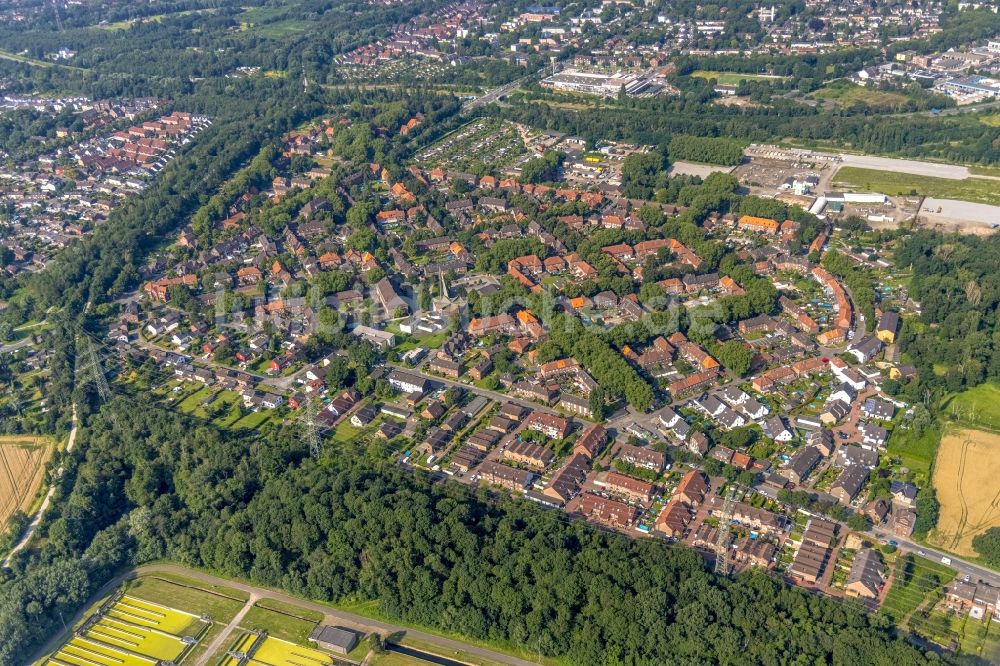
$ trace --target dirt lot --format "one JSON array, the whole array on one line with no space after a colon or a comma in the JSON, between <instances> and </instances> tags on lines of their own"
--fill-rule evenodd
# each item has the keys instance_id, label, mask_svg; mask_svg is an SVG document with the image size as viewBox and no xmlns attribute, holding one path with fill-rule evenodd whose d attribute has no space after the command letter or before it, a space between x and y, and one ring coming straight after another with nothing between
<instances>
[{"instance_id":1,"label":"dirt lot","mask_svg":"<svg viewBox=\"0 0 1000 666\"><path fill-rule=\"evenodd\" d=\"M52 442L48 438L17 435L18 436L0 436L0 529L4 526L9 516L18 509L28 509L41 482L45 463L51 455L53 450Z\"/></svg>"},{"instance_id":2,"label":"dirt lot","mask_svg":"<svg viewBox=\"0 0 1000 666\"><path fill-rule=\"evenodd\" d=\"M996 483L1000 475L1000 435L972 429L950 431L943 437L937 455L933 477L933 483L941 508L938 526L927 540L932 544L964 556L976 556L971 546L972 538L991 527L1000 526L1000 484Z\"/></svg>"}]
</instances>

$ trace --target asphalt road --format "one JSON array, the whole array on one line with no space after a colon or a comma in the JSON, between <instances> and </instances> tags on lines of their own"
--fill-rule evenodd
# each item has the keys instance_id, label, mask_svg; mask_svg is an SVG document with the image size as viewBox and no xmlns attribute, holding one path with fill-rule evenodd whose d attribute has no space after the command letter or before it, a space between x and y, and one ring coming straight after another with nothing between
<instances>
[{"instance_id":1,"label":"asphalt road","mask_svg":"<svg viewBox=\"0 0 1000 666\"><path fill-rule=\"evenodd\" d=\"M994 586L1000 586L1000 573L976 565L949 554L924 545L914 543L904 538L896 536L890 531L876 528L869 532L885 541L895 541L899 550L903 552L910 552L940 562L943 557L951 560L950 567L958 571L958 579L968 576L973 582L982 581Z\"/></svg>"},{"instance_id":2,"label":"asphalt road","mask_svg":"<svg viewBox=\"0 0 1000 666\"><path fill-rule=\"evenodd\" d=\"M334 609L326 605L301 599L278 590L253 585L219 577L173 564L154 564L139 567L120 574L99 589L66 625L71 627L81 620L86 610L100 599L109 595L123 582L148 574L173 574L204 583L226 587L244 592L254 599L271 599L297 606L326 615L326 621L370 633L377 631L385 635L401 632L420 641L440 648L446 653L461 652L502 664L513 666L537 666L536 663L450 639L401 626ZM68 638L69 629L49 639L29 663L33 663L52 652Z\"/></svg>"}]
</instances>

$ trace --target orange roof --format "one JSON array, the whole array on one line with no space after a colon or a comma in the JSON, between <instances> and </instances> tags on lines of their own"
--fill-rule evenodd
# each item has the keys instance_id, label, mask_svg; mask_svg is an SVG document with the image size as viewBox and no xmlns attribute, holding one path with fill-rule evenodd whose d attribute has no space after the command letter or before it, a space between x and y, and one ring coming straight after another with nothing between
<instances>
[{"instance_id":1,"label":"orange roof","mask_svg":"<svg viewBox=\"0 0 1000 666\"><path fill-rule=\"evenodd\" d=\"M528 310L522 310L517 312L517 317L519 321L525 324L537 323L538 319Z\"/></svg>"},{"instance_id":2,"label":"orange roof","mask_svg":"<svg viewBox=\"0 0 1000 666\"><path fill-rule=\"evenodd\" d=\"M776 232L780 225L775 219L744 215L739 220L738 224L742 227L746 227L763 230L771 232Z\"/></svg>"}]
</instances>

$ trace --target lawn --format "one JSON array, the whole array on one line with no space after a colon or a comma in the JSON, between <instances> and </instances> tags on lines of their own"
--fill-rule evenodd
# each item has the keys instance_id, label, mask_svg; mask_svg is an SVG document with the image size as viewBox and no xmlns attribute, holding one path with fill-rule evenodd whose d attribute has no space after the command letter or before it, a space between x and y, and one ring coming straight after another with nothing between
<instances>
[{"instance_id":1,"label":"lawn","mask_svg":"<svg viewBox=\"0 0 1000 666\"><path fill-rule=\"evenodd\" d=\"M978 386L945 398L942 403L941 408L942 413L960 423L984 429L1000 431L1000 386L990 383L985 383Z\"/></svg>"},{"instance_id":2,"label":"lawn","mask_svg":"<svg viewBox=\"0 0 1000 666\"><path fill-rule=\"evenodd\" d=\"M956 642L961 653L978 656L991 664L1000 661L1000 628L988 619L978 620L971 618L966 614L956 615L936 610L929 613L926 617L915 615L908 624L910 629L924 637L946 647Z\"/></svg>"},{"instance_id":3,"label":"lawn","mask_svg":"<svg viewBox=\"0 0 1000 666\"><path fill-rule=\"evenodd\" d=\"M349 443L355 440L361 434L365 431L365 428L358 428L351 423L350 418L344 418L339 422L332 435L332 439L337 442L344 443Z\"/></svg>"},{"instance_id":4,"label":"lawn","mask_svg":"<svg viewBox=\"0 0 1000 666\"><path fill-rule=\"evenodd\" d=\"M402 354L419 347L427 349L438 349L447 339L450 333L446 330L434 334L421 337L412 337L402 334L405 340L397 344L395 348L397 352Z\"/></svg>"},{"instance_id":5,"label":"lawn","mask_svg":"<svg viewBox=\"0 0 1000 666\"><path fill-rule=\"evenodd\" d=\"M864 104L874 107L894 107L905 103L908 98L904 95L856 85L846 81L836 81L814 92L812 96L817 99L833 101L840 107L849 107L855 104Z\"/></svg>"},{"instance_id":6,"label":"lawn","mask_svg":"<svg viewBox=\"0 0 1000 666\"><path fill-rule=\"evenodd\" d=\"M887 450L891 457L899 458L902 464L917 474L928 475L935 457L940 438L940 432L934 428L928 428L919 438L915 436L912 430L897 426L892 431L887 444Z\"/></svg>"},{"instance_id":7,"label":"lawn","mask_svg":"<svg viewBox=\"0 0 1000 666\"><path fill-rule=\"evenodd\" d=\"M780 80L785 77L772 75L750 74L704 70L695 70L690 76L707 79L715 79L719 85L737 85L742 81L761 81Z\"/></svg>"},{"instance_id":8,"label":"lawn","mask_svg":"<svg viewBox=\"0 0 1000 666\"><path fill-rule=\"evenodd\" d=\"M200 407L202 402L206 400L210 396L214 394L215 389L209 386L205 386L187 396L180 402L178 406L181 411L190 414Z\"/></svg>"},{"instance_id":9,"label":"lawn","mask_svg":"<svg viewBox=\"0 0 1000 666\"><path fill-rule=\"evenodd\" d=\"M898 558L895 565L892 584L881 609L885 613L890 616L898 623L903 622L912 612L926 603L943 595L943 588L956 576L956 571L940 563L918 556L913 556L913 567L908 573L904 569L905 557Z\"/></svg>"},{"instance_id":10,"label":"lawn","mask_svg":"<svg viewBox=\"0 0 1000 666\"><path fill-rule=\"evenodd\" d=\"M215 621L222 622L227 621L237 614L245 603L246 595L237 591L230 591L223 588L214 589L210 586L195 582L183 584L179 578L177 583L156 575L138 578L127 590L128 595L156 603L168 605L172 608L197 615L206 614Z\"/></svg>"},{"instance_id":11,"label":"lawn","mask_svg":"<svg viewBox=\"0 0 1000 666\"><path fill-rule=\"evenodd\" d=\"M242 429L251 430L259 427L269 420L274 410L261 409L260 411L250 413L230 425L233 429Z\"/></svg>"},{"instance_id":12,"label":"lawn","mask_svg":"<svg viewBox=\"0 0 1000 666\"><path fill-rule=\"evenodd\" d=\"M946 179L846 166L841 168L834 177L833 184L842 189L854 189L881 193L894 196L918 195L996 205L1000 205L1000 189L995 181L972 177L962 180Z\"/></svg>"},{"instance_id":13,"label":"lawn","mask_svg":"<svg viewBox=\"0 0 1000 666\"><path fill-rule=\"evenodd\" d=\"M251 609L240 623L243 628L250 630L265 630L271 636L296 643L306 644L308 638L315 627L322 619L323 615L274 601L265 599L259 602Z\"/></svg>"}]
</instances>

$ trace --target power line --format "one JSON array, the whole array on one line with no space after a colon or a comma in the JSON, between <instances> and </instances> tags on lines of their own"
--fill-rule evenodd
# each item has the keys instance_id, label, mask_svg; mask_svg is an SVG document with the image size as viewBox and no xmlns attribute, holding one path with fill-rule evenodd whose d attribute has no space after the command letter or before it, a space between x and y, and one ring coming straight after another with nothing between
<instances>
[{"instance_id":1,"label":"power line","mask_svg":"<svg viewBox=\"0 0 1000 666\"><path fill-rule=\"evenodd\" d=\"M302 406L302 415L301 419L304 426L306 439L309 446L310 454L314 459L318 459L322 456L323 450L323 445L316 422L316 413L320 407L317 407L318 399L314 392L305 405Z\"/></svg>"},{"instance_id":2,"label":"power line","mask_svg":"<svg viewBox=\"0 0 1000 666\"><path fill-rule=\"evenodd\" d=\"M719 517L720 523L717 531L715 543L716 554L715 565L715 573L724 576L728 576L731 569L729 559L730 525L733 515L735 504L736 486L734 485L728 489L721 513Z\"/></svg>"}]
</instances>

